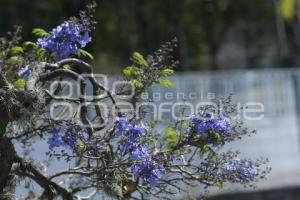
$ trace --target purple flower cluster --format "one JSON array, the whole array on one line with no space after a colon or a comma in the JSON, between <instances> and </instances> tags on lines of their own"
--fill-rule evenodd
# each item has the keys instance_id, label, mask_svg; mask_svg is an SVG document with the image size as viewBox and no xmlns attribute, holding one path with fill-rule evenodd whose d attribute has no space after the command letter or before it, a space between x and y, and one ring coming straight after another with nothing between
<instances>
[{"instance_id":1,"label":"purple flower cluster","mask_svg":"<svg viewBox=\"0 0 300 200\"><path fill-rule=\"evenodd\" d=\"M149 183L152 187L156 186L159 179L161 178L162 172L164 169L159 159L155 159L155 155L153 156L149 153L148 146L142 143L140 140L141 137L146 135L147 131L147 127L142 124L136 124L130 123L128 119L124 118L118 118L116 121L117 137L121 137L121 141L122 143L119 149L121 152L126 153L130 151L130 158L132 162L131 171L133 174L135 179L142 178L145 182Z\"/></svg>"},{"instance_id":2,"label":"purple flower cluster","mask_svg":"<svg viewBox=\"0 0 300 200\"><path fill-rule=\"evenodd\" d=\"M17 74L20 78L21 77L26 78L30 76L28 75L30 75L32 71L30 67L27 65L21 69Z\"/></svg>"},{"instance_id":3,"label":"purple flower cluster","mask_svg":"<svg viewBox=\"0 0 300 200\"><path fill-rule=\"evenodd\" d=\"M63 139L66 145L70 146L72 149L76 149L77 148L78 140L80 140L84 141L85 139L84 135L82 134L84 133L78 132L80 133L72 131L68 131L64 133Z\"/></svg>"},{"instance_id":4,"label":"purple flower cluster","mask_svg":"<svg viewBox=\"0 0 300 200\"><path fill-rule=\"evenodd\" d=\"M51 150L54 150L54 148L59 147L65 145L65 143L62 137L59 132L54 132L50 138L49 138L47 142L49 146L50 151Z\"/></svg>"},{"instance_id":5,"label":"purple flower cluster","mask_svg":"<svg viewBox=\"0 0 300 200\"><path fill-rule=\"evenodd\" d=\"M157 185L158 180L162 177L162 173L164 169L164 168L160 162L157 162L158 160L151 157L148 152L147 146L143 145L139 145L131 154L131 158L133 162L133 164L131 167L131 171L136 179L140 177L141 178L146 182L148 182L151 186L152 187L156 187Z\"/></svg>"},{"instance_id":6,"label":"purple flower cluster","mask_svg":"<svg viewBox=\"0 0 300 200\"><path fill-rule=\"evenodd\" d=\"M198 115L192 115L191 118L190 118L195 128L195 131L199 134L204 134L209 132L210 131L218 133L226 133L229 131L230 127L230 122L229 118L225 117L223 118L214 116L210 116L205 118L202 118Z\"/></svg>"},{"instance_id":7,"label":"purple flower cluster","mask_svg":"<svg viewBox=\"0 0 300 200\"><path fill-rule=\"evenodd\" d=\"M116 122L116 126L117 130L116 135L117 137L121 137L122 143L122 144L120 147L120 151L126 153L133 148L134 148L140 144L140 137L145 136L147 133L147 128L145 125L141 124L136 124L130 123L128 119L124 118L117 118Z\"/></svg>"},{"instance_id":8,"label":"purple flower cluster","mask_svg":"<svg viewBox=\"0 0 300 200\"><path fill-rule=\"evenodd\" d=\"M233 183L248 183L254 181L255 178L257 174L257 170L252 162L247 160L233 159L235 160L228 161L227 165L224 170L225 173L224 173L229 181Z\"/></svg>"},{"instance_id":9,"label":"purple flower cluster","mask_svg":"<svg viewBox=\"0 0 300 200\"><path fill-rule=\"evenodd\" d=\"M78 132L72 128L62 128L59 130L52 131L52 134L50 138L48 138L47 144L49 145L49 149L52 150L54 150L54 148L63 146L67 146L71 147L72 150L76 152L78 151L78 140L85 141L86 139L83 132Z\"/></svg>"},{"instance_id":10,"label":"purple flower cluster","mask_svg":"<svg viewBox=\"0 0 300 200\"><path fill-rule=\"evenodd\" d=\"M52 30L50 34L42 38L39 38L37 42L38 45L47 50L56 53L55 60L61 60L61 59L69 57L71 55L77 54L79 48L82 47L81 48L85 47L87 43L91 42L91 37L90 37L88 32L82 32L81 27L81 26L71 21L67 21Z\"/></svg>"}]
</instances>

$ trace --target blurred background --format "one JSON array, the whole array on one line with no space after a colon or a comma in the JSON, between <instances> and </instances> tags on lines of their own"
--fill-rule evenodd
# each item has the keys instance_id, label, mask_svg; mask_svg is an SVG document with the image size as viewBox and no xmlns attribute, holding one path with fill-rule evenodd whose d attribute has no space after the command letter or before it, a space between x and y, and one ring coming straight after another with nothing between
<instances>
[{"instance_id":1,"label":"blurred background","mask_svg":"<svg viewBox=\"0 0 300 200\"><path fill-rule=\"evenodd\" d=\"M118 72L120 68L129 63L128 58L134 50L147 54L158 48L161 43L177 37L179 41L178 58L181 63L178 70L182 71L209 70L236 68L253 68L294 67L300 64L300 14L297 0L183 0L179 1L173 0L150 0L97 0L98 6L96 17L98 24L93 38L93 42L89 48L96 58L97 69L108 72ZM80 0L30 0L0 0L0 31L1 35L12 29L12 25L22 25L24 30L24 39L31 39L31 29L39 26L49 31L64 20L78 13L90 1Z\"/></svg>"},{"instance_id":2,"label":"blurred background","mask_svg":"<svg viewBox=\"0 0 300 200\"><path fill-rule=\"evenodd\" d=\"M88 50L94 55L93 65L96 72L114 74L119 74L125 66L130 64L129 58L134 51L138 51L146 55L154 51L163 43L177 37L180 45L174 54L180 62L177 69L178 73L173 78L175 85L171 92L178 93L187 93L196 92L201 100L205 100L209 93L214 93L218 96L225 96L233 92L235 100L243 105L248 102L258 102L264 104L264 116L262 120L245 122L252 128L257 130L258 134L250 138L232 144L226 148L239 149L245 157L256 158L260 156L269 158L273 170L268 179L259 183L256 190L246 190L229 184L223 191L212 191L212 200L298 200L300 195L300 150L299 146L300 86L300 33L300 0L163 0L97 0L98 6L96 16L98 22L97 29L93 33L93 42L88 46ZM4 35L7 31L12 30L13 25L22 25L24 40L33 39L31 33L32 28L42 28L50 30L69 17L77 14L90 1L70 0L0 0L0 35ZM167 90L154 87L151 92L159 92L163 95ZM199 188L193 188L190 193L196 198Z\"/></svg>"}]
</instances>

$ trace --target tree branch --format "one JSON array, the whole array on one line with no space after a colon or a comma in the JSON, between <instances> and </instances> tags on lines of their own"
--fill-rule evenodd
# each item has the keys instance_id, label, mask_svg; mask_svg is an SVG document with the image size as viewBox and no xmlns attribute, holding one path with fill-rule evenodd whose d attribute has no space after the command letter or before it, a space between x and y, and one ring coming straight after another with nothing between
<instances>
[{"instance_id":1,"label":"tree branch","mask_svg":"<svg viewBox=\"0 0 300 200\"><path fill-rule=\"evenodd\" d=\"M40 172L30 163L25 161L20 157L16 155L15 156L15 161L19 163L20 164L20 168L17 172L19 175L28 177L35 181L38 184L46 191L47 195L54 199L55 195L55 192L63 197L63 199L68 200L73 200L73 196L72 193L67 190L51 180L45 176Z\"/></svg>"}]
</instances>

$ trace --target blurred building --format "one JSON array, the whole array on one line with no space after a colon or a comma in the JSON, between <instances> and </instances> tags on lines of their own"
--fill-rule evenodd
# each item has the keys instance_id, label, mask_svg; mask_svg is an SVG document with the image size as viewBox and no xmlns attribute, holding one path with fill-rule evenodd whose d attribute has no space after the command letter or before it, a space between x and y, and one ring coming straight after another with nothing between
<instances>
[{"instance_id":1,"label":"blurred building","mask_svg":"<svg viewBox=\"0 0 300 200\"><path fill-rule=\"evenodd\" d=\"M185 100L188 102L198 103L199 101L206 102L208 95L216 94L216 96L226 96L233 92L234 101L239 103L243 106L248 105L244 110L256 108L249 106L258 103L263 105L264 109L263 115L259 114L261 118L256 120L244 119L249 128L257 130L257 134L250 137L246 137L242 140L226 145L225 149L239 150L242 157L253 158L267 157L270 161L269 166L272 166L272 171L268 178L258 183L256 190L249 190L229 184L222 191L213 190L211 194L213 195L232 194L227 197L214 198L216 199L225 199L254 200L265 199L263 200L276 199L271 194L277 190L286 192L286 199L296 199L289 196L296 193L292 188L296 188L300 186L300 150L299 146L300 138L299 126L300 78L300 69L279 69L277 70L232 70L204 73L188 73L180 74L174 77L175 88L171 90L163 89L156 87L151 91L154 93L162 93L160 101L167 101L163 95L170 92L174 94L173 102L184 101L181 94L178 100L176 94L186 93ZM190 93L197 94L199 98L192 100L187 99ZM190 189L196 194L199 188ZM247 195L239 194L235 193L248 192ZM269 190L269 193L259 191ZM258 194L262 198L255 198ZM252 197L249 193L253 193Z\"/></svg>"}]
</instances>

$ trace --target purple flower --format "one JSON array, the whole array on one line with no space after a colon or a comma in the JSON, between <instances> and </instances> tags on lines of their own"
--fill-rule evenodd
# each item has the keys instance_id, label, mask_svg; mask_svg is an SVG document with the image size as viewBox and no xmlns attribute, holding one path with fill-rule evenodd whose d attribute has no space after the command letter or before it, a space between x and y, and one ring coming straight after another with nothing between
<instances>
[{"instance_id":1,"label":"purple flower","mask_svg":"<svg viewBox=\"0 0 300 200\"><path fill-rule=\"evenodd\" d=\"M17 74L18 74L18 76L26 78L30 75L32 71L30 67L27 65L21 69Z\"/></svg>"},{"instance_id":2,"label":"purple flower","mask_svg":"<svg viewBox=\"0 0 300 200\"><path fill-rule=\"evenodd\" d=\"M75 132L66 132L64 136L62 137L64 142L72 148L75 149L76 147L77 142L79 138L78 139L78 134Z\"/></svg>"},{"instance_id":3,"label":"purple flower","mask_svg":"<svg viewBox=\"0 0 300 200\"><path fill-rule=\"evenodd\" d=\"M91 42L91 37L90 37L88 32L85 32L82 37L80 41L81 48L84 48L87 44L87 43Z\"/></svg>"},{"instance_id":4,"label":"purple flower","mask_svg":"<svg viewBox=\"0 0 300 200\"><path fill-rule=\"evenodd\" d=\"M49 149L52 150L56 147L59 147L65 145L65 143L59 132L55 132L55 134L54 132L50 138L49 138L47 142L49 146Z\"/></svg>"},{"instance_id":5,"label":"purple flower","mask_svg":"<svg viewBox=\"0 0 300 200\"><path fill-rule=\"evenodd\" d=\"M216 118L210 119L210 121L211 129L215 132L221 133L225 133L229 131L230 126L230 122L229 118L226 117L222 118L218 117Z\"/></svg>"},{"instance_id":6,"label":"purple flower","mask_svg":"<svg viewBox=\"0 0 300 200\"><path fill-rule=\"evenodd\" d=\"M86 143L86 139L88 138L84 137L87 135L83 132L78 132L77 130L71 129L67 129L63 137L62 137L65 144L69 146L75 153L80 152L80 146L78 144L79 141L83 141L81 142Z\"/></svg>"},{"instance_id":7,"label":"purple flower","mask_svg":"<svg viewBox=\"0 0 300 200\"><path fill-rule=\"evenodd\" d=\"M116 131L116 135L117 137L121 137L121 143L122 143L119 149L121 152L126 153L131 149L139 145L140 143L139 141L141 137L146 135L147 131L147 127L146 126L142 124L138 124L130 123L128 119L124 118L117 118L116 123L115 121L117 130Z\"/></svg>"},{"instance_id":8,"label":"purple flower","mask_svg":"<svg viewBox=\"0 0 300 200\"><path fill-rule=\"evenodd\" d=\"M38 45L47 50L56 53L55 60L60 60L68 57L71 55L77 54L79 48L82 47L81 48L85 47L87 43L91 42L91 37L90 37L88 32L82 32L81 27L80 29L81 26L75 23L70 21L67 21L52 30L50 34L42 38L39 38L37 42Z\"/></svg>"},{"instance_id":9,"label":"purple flower","mask_svg":"<svg viewBox=\"0 0 300 200\"><path fill-rule=\"evenodd\" d=\"M164 169L161 165L148 158L142 158L135 161L134 162L131 168L131 172L133 173L135 179L141 178L146 182L148 182L151 186L152 187L156 187L157 185L158 180L162 177L162 173Z\"/></svg>"},{"instance_id":10,"label":"purple flower","mask_svg":"<svg viewBox=\"0 0 300 200\"><path fill-rule=\"evenodd\" d=\"M148 151L148 147L145 145L138 145L131 153L131 157L130 157L133 162L132 166L131 167L131 171L133 174L135 179L142 178L144 181L149 183L152 187L156 187L158 181L161 177L164 169L162 165L162 159L158 159L154 157L151 156Z\"/></svg>"},{"instance_id":11,"label":"purple flower","mask_svg":"<svg viewBox=\"0 0 300 200\"><path fill-rule=\"evenodd\" d=\"M126 133L127 129L128 125L129 127L129 122L127 118L117 118L115 124L116 124L117 132L117 137L123 136Z\"/></svg>"},{"instance_id":12,"label":"purple flower","mask_svg":"<svg viewBox=\"0 0 300 200\"><path fill-rule=\"evenodd\" d=\"M149 156L147 146L143 145L139 145L136 149L131 152L131 158L132 160L143 159L147 158Z\"/></svg>"},{"instance_id":13,"label":"purple flower","mask_svg":"<svg viewBox=\"0 0 300 200\"><path fill-rule=\"evenodd\" d=\"M227 165L226 165L224 170L228 180L233 183L246 183L254 181L255 177L256 177L257 171L255 168L254 164L250 161L246 160L234 159L235 160L228 161Z\"/></svg>"},{"instance_id":14,"label":"purple flower","mask_svg":"<svg viewBox=\"0 0 300 200\"><path fill-rule=\"evenodd\" d=\"M211 131L219 133L226 133L229 131L230 127L230 119L226 117L223 118L219 117L212 116L208 118L205 118L201 119L199 115L192 115L190 118L192 122L194 125L195 129L198 134L204 134L208 132L209 131Z\"/></svg>"},{"instance_id":15,"label":"purple flower","mask_svg":"<svg viewBox=\"0 0 300 200\"><path fill-rule=\"evenodd\" d=\"M141 138L147 134L148 127L143 124L138 124L130 123L127 118L117 118L116 122L116 136L121 138L121 145L119 149L122 153L126 153L130 152L130 158L132 162L131 171L133 174L135 179L141 178L142 179L153 187L156 187L158 181L161 176L162 172L164 169L161 164L164 159L154 158L150 155L147 145L142 142Z\"/></svg>"},{"instance_id":16,"label":"purple flower","mask_svg":"<svg viewBox=\"0 0 300 200\"><path fill-rule=\"evenodd\" d=\"M136 124L138 125L133 125L128 127L128 132L130 132L130 134L136 137L140 137L146 135L148 127L147 127L143 124Z\"/></svg>"},{"instance_id":17,"label":"purple flower","mask_svg":"<svg viewBox=\"0 0 300 200\"><path fill-rule=\"evenodd\" d=\"M67 127L64 126L60 127L59 131L53 131L54 133L48 140L47 142L50 150L54 150L55 147L65 146L69 146L74 152L78 152L78 141L80 140L84 142L86 142L85 132L77 131L77 130L71 126L72 127Z\"/></svg>"}]
</instances>

